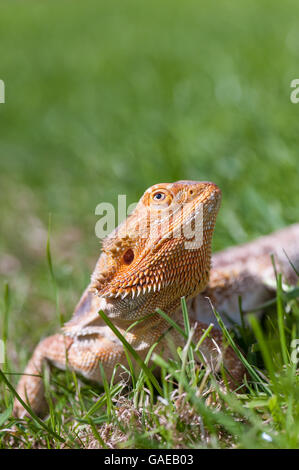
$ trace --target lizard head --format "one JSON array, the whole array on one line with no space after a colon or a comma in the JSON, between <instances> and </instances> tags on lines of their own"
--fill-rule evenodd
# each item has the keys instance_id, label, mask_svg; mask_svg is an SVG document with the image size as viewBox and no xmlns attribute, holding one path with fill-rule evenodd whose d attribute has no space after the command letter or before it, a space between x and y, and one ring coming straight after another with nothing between
<instances>
[{"instance_id":1,"label":"lizard head","mask_svg":"<svg viewBox=\"0 0 299 470\"><path fill-rule=\"evenodd\" d=\"M221 190L212 182L179 181L174 183L163 183L154 185L145 191L132 214L103 241L102 252L92 277L92 287L96 294L105 300L105 309L111 317L121 320L136 320L154 312L158 307L170 314L178 308L182 295L189 299L204 289L208 281L210 267L212 235L221 199Z\"/></svg>"}]
</instances>

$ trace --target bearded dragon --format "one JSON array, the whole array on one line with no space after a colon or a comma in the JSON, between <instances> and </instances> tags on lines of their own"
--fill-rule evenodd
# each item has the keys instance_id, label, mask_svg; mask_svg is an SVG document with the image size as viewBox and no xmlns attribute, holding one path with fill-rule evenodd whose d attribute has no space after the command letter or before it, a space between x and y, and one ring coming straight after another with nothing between
<instances>
[{"instance_id":1,"label":"bearded dragon","mask_svg":"<svg viewBox=\"0 0 299 470\"><path fill-rule=\"evenodd\" d=\"M273 296L273 288L267 284L273 275L270 253L277 252L277 261L287 280L294 281L292 268L286 257L278 249L284 246L291 256L295 254L294 264L299 265L297 244L299 233L299 224L274 235L262 238L250 244L227 250L214 255L211 273L211 241L221 200L221 190L212 182L179 181L174 183L163 183L152 186L144 193L132 214L103 241L102 250L89 284L75 309L72 319L65 324L61 332L42 340L36 347L16 390L23 400L28 401L35 413L42 414L46 407L42 375L43 364L49 363L60 369L68 368L97 383L102 381L99 364L103 365L106 376L109 380L117 363L127 364L126 355L121 342L99 315L99 311L103 311L140 356L144 359L153 343L158 342L155 351L167 359L172 355L171 343L178 347L184 345L184 339L156 310L161 309L184 329L180 303L182 297L186 297L191 326L195 331L193 339L196 343L211 322L212 309L207 297L211 299L218 312L226 313L235 321L239 321L238 295L243 296L243 307L251 309ZM245 372L243 365L233 350L224 341L220 330L215 327L201 345L201 351L209 367L219 367L219 351L225 368L229 371L231 383L237 386L241 382ZM14 405L14 414L20 418L27 413L16 398Z\"/></svg>"}]
</instances>

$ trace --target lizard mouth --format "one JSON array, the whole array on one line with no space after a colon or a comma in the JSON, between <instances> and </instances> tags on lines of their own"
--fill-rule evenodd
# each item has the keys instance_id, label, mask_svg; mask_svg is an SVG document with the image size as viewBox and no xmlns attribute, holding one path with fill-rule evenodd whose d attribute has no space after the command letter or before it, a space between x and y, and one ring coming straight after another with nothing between
<instances>
[{"instance_id":1,"label":"lizard mouth","mask_svg":"<svg viewBox=\"0 0 299 470\"><path fill-rule=\"evenodd\" d=\"M140 319L141 315L140 313L143 309L148 301L150 301L150 297L147 295L137 295L133 297L129 294L126 298L116 297L116 295L110 296L109 295L104 297L105 299L105 311L109 317L115 319L120 318L124 320L132 320Z\"/></svg>"}]
</instances>

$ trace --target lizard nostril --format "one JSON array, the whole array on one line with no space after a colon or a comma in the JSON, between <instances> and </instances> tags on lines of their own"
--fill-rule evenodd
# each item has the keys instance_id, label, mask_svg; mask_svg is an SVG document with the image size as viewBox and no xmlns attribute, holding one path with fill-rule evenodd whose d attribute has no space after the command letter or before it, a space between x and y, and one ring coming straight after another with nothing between
<instances>
[{"instance_id":1,"label":"lizard nostril","mask_svg":"<svg viewBox=\"0 0 299 470\"><path fill-rule=\"evenodd\" d=\"M124 254L123 256L123 260L126 265L127 265L131 264L134 259L134 253L132 249L128 249Z\"/></svg>"}]
</instances>

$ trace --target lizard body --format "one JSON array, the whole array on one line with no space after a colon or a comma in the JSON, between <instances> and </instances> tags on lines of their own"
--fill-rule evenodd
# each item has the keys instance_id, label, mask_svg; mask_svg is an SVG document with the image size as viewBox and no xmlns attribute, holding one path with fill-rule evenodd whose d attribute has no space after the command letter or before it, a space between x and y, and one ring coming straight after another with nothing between
<instances>
[{"instance_id":1,"label":"lizard body","mask_svg":"<svg viewBox=\"0 0 299 470\"><path fill-rule=\"evenodd\" d=\"M126 364L126 357L121 343L99 316L98 311L102 309L143 359L152 345L159 340L156 351L166 358L170 357L169 338L176 346L183 345L183 339L156 311L159 307L183 327L180 300L184 295L188 302L190 322L195 329L194 341L198 341L210 320L211 307L207 304L206 296L210 296L217 310L226 312L236 318L236 303L239 295L245 295L245 304L254 307L271 296L271 289L266 285L264 277L269 271L270 253L286 240L297 256L296 243L299 233L299 224L284 233L262 238L257 242L214 255L214 266L210 275L212 236L221 199L221 191L215 184L208 182L180 181L175 183L156 184L145 192L132 214L104 240L101 255L97 263L89 285L83 294L70 321L63 327L62 332L42 340L36 348L18 385L18 392L23 399L28 401L37 413L42 413L45 406L43 383L41 376L43 364L48 362L61 369L67 367L96 382L101 382L99 363L103 364L106 375L109 379L117 362ZM245 372L241 363L231 348L224 345L221 332L215 327L201 345L201 351L209 364L214 368L220 361L215 343L222 352L223 362L230 373L233 384L239 384ZM23 416L25 411L20 403L15 399L14 412L15 416ZM292 277L290 265L283 261L283 268L287 278ZM142 320L127 332L125 331L137 320Z\"/></svg>"},{"instance_id":2,"label":"lizard body","mask_svg":"<svg viewBox=\"0 0 299 470\"><path fill-rule=\"evenodd\" d=\"M196 320L209 323L215 321L215 317L210 305L209 298L217 311L228 316L234 323L241 324L239 296L242 300L242 308L245 313L255 310L264 303L275 297L276 285L275 273L271 258L273 254L277 271L283 274L283 282L290 285L294 285L298 282L299 262L299 224L295 224L277 231L269 235L263 236L251 242L235 247L231 247L216 253L212 257L212 264L209 282L206 289L188 302L188 311L190 316ZM231 326L224 315L223 319L227 326Z\"/></svg>"}]
</instances>

